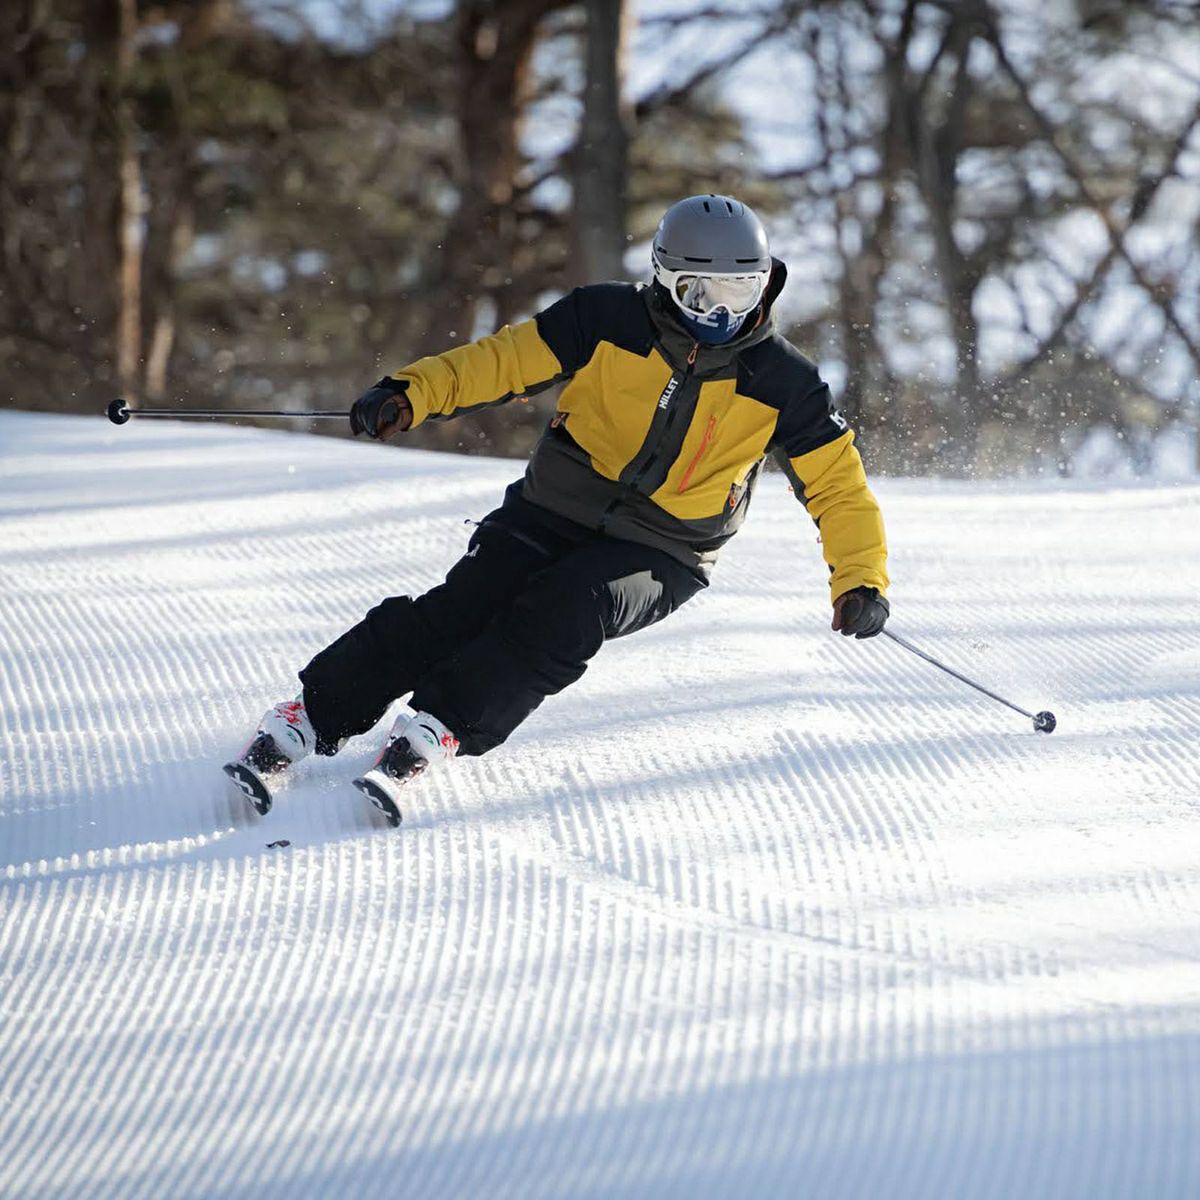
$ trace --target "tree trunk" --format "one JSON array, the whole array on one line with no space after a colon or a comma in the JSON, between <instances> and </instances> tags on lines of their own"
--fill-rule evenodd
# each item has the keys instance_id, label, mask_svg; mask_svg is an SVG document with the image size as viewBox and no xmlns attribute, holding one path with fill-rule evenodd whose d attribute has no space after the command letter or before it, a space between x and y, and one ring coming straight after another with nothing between
<instances>
[{"instance_id":1,"label":"tree trunk","mask_svg":"<svg viewBox=\"0 0 1200 1200\"><path fill-rule=\"evenodd\" d=\"M930 222L936 269L945 300L954 347L955 379L953 402L945 423L952 443L946 464L956 474L967 474L974 464L982 395L978 355L978 329L973 312L973 297L976 283L956 239L954 226L958 202L958 159L962 151L963 117L974 87L967 65L973 32L966 20L953 25L948 37L957 62L954 85L948 98L946 118L936 127L919 101L913 104L910 125L917 181Z\"/></svg>"},{"instance_id":2,"label":"tree trunk","mask_svg":"<svg viewBox=\"0 0 1200 1200\"><path fill-rule=\"evenodd\" d=\"M187 164L182 164L170 176L175 189L164 237L165 245L147 269L147 294L146 315L147 327L152 330L146 351L145 378L145 394L155 400L163 399L168 391L169 367L176 340L178 316L178 296L177 273L179 265L194 239L194 173Z\"/></svg>"},{"instance_id":3,"label":"tree trunk","mask_svg":"<svg viewBox=\"0 0 1200 1200\"><path fill-rule=\"evenodd\" d=\"M28 183L28 165L37 111L45 103L37 74L36 38L49 17L43 0L23 0L0 12L0 274L4 279L0 323L7 333L36 335L43 318L50 317L50 328L61 324L60 307L44 295L37 254L29 249L36 237L36 230L31 231L32 190Z\"/></svg>"},{"instance_id":4,"label":"tree trunk","mask_svg":"<svg viewBox=\"0 0 1200 1200\"><path fill-rule=\"evenodd\" d=\"M514 274L513 260L518 244L518 227L513 202L519 158L518 141L528 65L540 20L566 0L459 0L458 39L460 51L459 122L463 170L460 186L460 202L442 245L426 334L422 340L421 353L434 353L473 338L481 300L495 298Z\"/></svg>"},{"instance_id":5,"label":"tree trunk","mask_svg":"<svg viewBox=\"0 0 1200 1200\"><path fill-rule=\"evenodd\" d=\"M91 120L85 143L87 156L83 171L84 191L80 292L82 310L98 366L91 390L108 392L114 379L128 399L138 398L141 354L141 308L142 180L136 142L137 131L132 102L126 89L134 61L137 24L136 0L93 0L84 6L85 53L83 83Z\"/></svg>"},{"instance_id":6,"label":"tree trunk","mask_svg":"<svg viewBox=\"0 0 1200 1200\"><path fill-rule=\"evenodd\" d=\"M621 279L625 274L628 157L632 111L622 98L624 36L627 10L625 0L586 0L586 71L581 130L574 156L574 218L577 249L576 283Z\"/></svg>"},{"instance_id":7,"label":"tree trunk","mask_svg":"<svg viewBox=\"0 0 1200 1200\"><path fill-rule=\"evenodd\" d=\"M137 137L136 116L126 87L134 65L137 22L137 0L119 0L119 18L117 50L117 161L120 184L118 251L119 265L118 287L117 366L122 392L127 398L136 399L140 389L141 329L142 177L136 141Z\"/></svg>"},{"instance_id":8,"label":"tree trunk","mask_svg":"<svg viewBox=\"0 0 1200 1200\"><path fill-rule=\"evenodd\" d=\"M201 172L197 164L196 137L189 110L194 98L188 93L188 75L176 68L170 75L170 114L159 150L147 168L145 185L156 200L146 223L142 262L142 329L149 331L145 340L144 395L156 401L168 395L172 356L179 334L179 268L195 238L196 199ZM180 25L179 45L184 57L195 54L224 33L233 15L231 0L187 0L166 10Z\"/></svg>"}]
</instances>

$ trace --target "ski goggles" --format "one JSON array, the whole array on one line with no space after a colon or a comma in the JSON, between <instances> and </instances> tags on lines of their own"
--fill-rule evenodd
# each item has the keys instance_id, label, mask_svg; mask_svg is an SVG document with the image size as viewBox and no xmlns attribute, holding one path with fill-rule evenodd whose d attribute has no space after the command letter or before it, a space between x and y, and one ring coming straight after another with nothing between
<instances>
[{"instance_id":1,"label":"ski goggles","mask_svg":"<svg viewBox=\"0 0 1200 1200\"><path fill-rule=\"evenodd\" d=\"M702 316L708 316L719 309L724 309L733 317L746 316L761 302L770 271L747 275L719 275L672 271L659 266L658 277L680 307L686 311Z\"/></svg>"}]
</instances>

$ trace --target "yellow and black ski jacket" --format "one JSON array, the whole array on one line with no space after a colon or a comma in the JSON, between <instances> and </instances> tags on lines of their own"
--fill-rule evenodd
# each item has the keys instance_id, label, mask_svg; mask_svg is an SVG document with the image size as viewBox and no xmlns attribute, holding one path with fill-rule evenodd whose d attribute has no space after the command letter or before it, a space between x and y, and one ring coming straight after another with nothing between
<instances>
[{"instance_id":1,"label":"yellow and black ski jacket","mask_svg":"<svg viewBox=\"0 0 1200 1200\"><path fill-rule=\"evenodd\" d=\"M614 537L656 546L678 558L707 580L718 550L741 527L766 455L773 453L818 527L834 599L858 585L887 589L885 532L878 504L869 489L854 439L815 366L775 331L771 308L786 279L786 269L777 260L758 324L724 345L697 344L671 314L669 298L660 287L609 283L578 288L529 320L396 371L413 411L412 426L532 395L566 380L557 409L528 464L519 495L546 510Z\"/></svg>"}]
</instances>

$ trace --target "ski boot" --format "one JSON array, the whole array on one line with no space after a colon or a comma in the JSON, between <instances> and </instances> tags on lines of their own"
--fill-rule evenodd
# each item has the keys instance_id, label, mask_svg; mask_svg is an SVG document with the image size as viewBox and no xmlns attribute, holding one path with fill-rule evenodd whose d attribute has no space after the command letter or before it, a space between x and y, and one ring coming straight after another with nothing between
<instances>
[{"instance_id":1,"label":"ski boot","mask_svg":"<svg viewBox=\"0 0 1200 1200\"><path fill-rule=\"evenodd\" d=\"M224 764L223 771L260 815L268 814L273 802L272 785L279 781L290 766L307 756L315 748L316 736L303 705L302 698L280 703L264 715L253 738L236 760Z\"/></svg>"},{"instance_id":2,"label":"ski boot","mask_svg":"<svg viewBox=\"0 0 1200 1200\"><path fill-rule=\"evenodd\" d=\"M432 763L452 759L459 747L458 739L432 714L402 712L393 724L387 742L375 764L362 776L353 780L353 786L363 793L395 828L403 821L399 805L401 789Z\"/></svg>"}]
</instances>

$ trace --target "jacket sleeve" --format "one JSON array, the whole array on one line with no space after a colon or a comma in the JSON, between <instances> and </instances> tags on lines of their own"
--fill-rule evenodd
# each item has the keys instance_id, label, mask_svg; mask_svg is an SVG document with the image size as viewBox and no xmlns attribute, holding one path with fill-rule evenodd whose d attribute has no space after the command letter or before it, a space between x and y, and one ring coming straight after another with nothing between
<instances>
[{"instance_id":1,"label":"jacket sleeve","mask_svg":"<svg viewBox=\"0 0 1200 1200\"><path fill-rule=\"evenodd\" d=\"M861 457L854 443L854 434L833 405L826 386L821 384L796 404L781 424L783 435L774 445L775 455L820 532L823 555L830 569L831 600L859 586L875 587L884 595L889 585L886 538L881 510L868 485Z\"/></svg>"},{"instance_id":2,"label":"jacket sleeve","mask_svg":"<svg viewBox=\"0 0 1200 1200\"><path fill-rule=\"evenodd\" d=\"M393 378L404 382L413 413L412 428L428 419L443 419L540 392L579 372L591 360L601 341L608 340L636 353L649 354L653 341L653 331L637 287L629 284L605 283L576 288L537 314L534 319L500 329L497 333L438 355L424 358L394 373Z\"/></svg>"},{"instance_id":3,"label":"jacket sleeve","mask_svg":"<svg viewBox=\"0 0 1200 1200\"><path fill-rule=\"evenodd\" d=\"M428 419L445 419L541 392L567 376L558 360L541 336L536 322L531 320L502 328L494 334L434 356L425 357L393 373L393 378L406 384L406 396L412 407L411 429Z\"/></svg>"}]
</instances>

